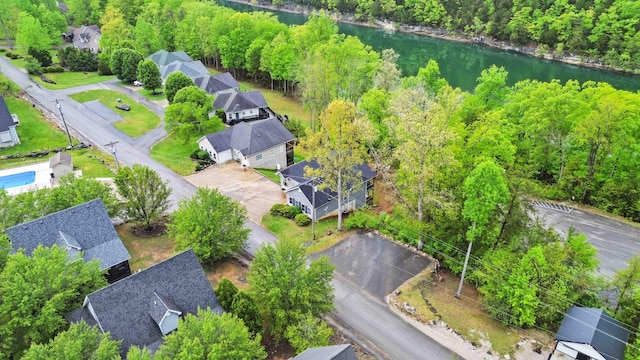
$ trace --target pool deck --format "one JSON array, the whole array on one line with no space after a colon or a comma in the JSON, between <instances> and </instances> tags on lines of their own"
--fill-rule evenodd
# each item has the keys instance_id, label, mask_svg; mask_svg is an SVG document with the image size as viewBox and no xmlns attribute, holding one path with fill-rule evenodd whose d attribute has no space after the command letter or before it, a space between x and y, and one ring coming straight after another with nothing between
<instances>
[{"instance_id":1,"label":"pool deck","mask_svg":"<svg viewBox=\"0 0 640 360\"><path fill-rule=\"evenodd\" d=\"M16 174L31 171L35 171L35 181L31 184L5 189L8 195L15 195L32 190L44 188L51 188L52 186L51 175L52 171L50 167L49 161L45 162L39 163L4 170L0 170L0 176L4 176Z\"/></svg>"}]
</instances>

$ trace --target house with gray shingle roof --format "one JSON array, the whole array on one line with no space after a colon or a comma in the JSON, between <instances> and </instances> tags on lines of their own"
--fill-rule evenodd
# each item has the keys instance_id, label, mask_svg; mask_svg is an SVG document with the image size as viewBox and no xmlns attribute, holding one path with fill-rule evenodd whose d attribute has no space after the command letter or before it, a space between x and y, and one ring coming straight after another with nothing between
<instances>
[{"instance_id":1,"label":"house with gray shingle roof","mask_svg":"<svg viewBox=\"0 0 640 360\"><path fill-rule=\"evenodd\" d=\"M72 34L72 44L77 48L83 50L88 49L95 53L97 53L100 49L99 42L101 37L101 33L100 28L96 25L84 25L77 28L70 27L70 31Z\"/></svg>"},{"instance_id":2,"label":"house with gray shingle roof","mask_svg":"<svg viewBox=\"0 0 640 360\"><path fill-rule=\"evenodd\" d=\"M568 310L558 331L555 338L556 346L550 357L551 360L587 359L600 360L623 360L629 335L629 331L619 322L606 313L603 309L580 307L573 306Z\"/></svg>"},{"instance_id":3,"label":"house with gray shingle roof","mask_svg":"<svg viewBox=\"0 0 640 360\"><path fill-rule=\"evenodd\" d=\"M308 161L304 160L279 171L281 187L285 193L286 203L291 206L299 206L306 215L316 220L329 215L337 214L338 208L337 192L326 187L321 187L322 179L313 179L305 175L305 168L319 169L319 165L316 160ZM368 164L364 163L357 166L355 171L360 174L360 181L352 187L343 200L342 208L345 212L373 205L374 180L377 174Z\"/></svg>"},{"instance_id":4,"label":"house with gray shingle roof","mask_svg":"<svg viewBox=\"0 0 640 360\"><path fill-rule=\"evenodd\" d=\"M159 69L162 80L165 81L170 74L177 71L183 72L186 75L193 80L196 78L210 74L207 69L202 62L198 60L199 61L191 61L185 62L179 61L175 61L166 65L159 66Z\"/></svg>"},{"instance_id":5,"label":"house with gray shingle roof","mask_svg":"<svg viewBox=\"0 0 640 360\"><path fill-rule=\"evenodd\" d=\"M341 344L337 345L309 348L292 359L294 360L357 360L354 348L349 344Z\"/></svg>"},{"instance_id":6,"label":"house with gray shingle roof","mask_svg":"<svg viewBox=\"0 0 640 360\"><path fill-rule=\"evenodd\" d=\"M16 131L16 127L19 125L19 121L17 115L11 114L5 101L3 96L0 96L0 148L11 147L15 145L20 144L20 140Z\"/></svg>"},{"instance_id":7,"label":"house with gray shingle roof","mask_svg":"<svg viewBox=\"0 0 640 360\"><path fill-rule=\"evenodd\" d=\"M179 51L169 52L165 50L160 50L148 56L147 59L151 59L158 67L167 65L171 63L176 61L185 62L190 62L194 61L187 53L183 51Z\"/></svg>"},{"instance_id":8,"label":"house with gray shingle roof","mask_svg":"<svg viewBox=\"0 0 640 360\"><path fill-rule=\"evenodd\" d=\"M197 141L200 149L208 152L211 159L218 163L223 163L231 160L235 160L245 167L273 169L285 168L294 163L293 148L295 138L277 118L272 117L267 119L248 123L241 122L224 130L204 136Z\"/></svg>"},{"instance_id":9,"label":"house with gray shingle roof","mask_svg":"<svg viewBox=\"0 0 640 360\"><path fill-rule=\"evenodd\" d=\"M106 278L110 283L129 276L131 273L128 261L131 257L118 235L101 199L96 199L86 203L53 213L35 220L8 228L7 233L14 253L23 248L26 255L30 255L38 246L49 247L56 245L67 250L70 259L77 259L79 255L87 262L95 259L100 262L100 270L107 271Z\"/></svg>"},{"instance_id":10,"label":"house with gray shingle roof","mask_svg":"<svg viewBox=\"0 0 640 360\"><path fill-rule=\"evenodd\" d=\"M224 93L235 91L239 90L239 83L235 79L229 72L213 75L204 75L193 79L195 85L210 94L214 95L218 95Z\"/></svg>"},{"instance_id":11,"label":"house with gray shingle roof","mask_svg":"<svg viewBox=\"0 0 640 360\"><path fill-rule=\"evenodd\" d=\"M109 332L114 340L122 340L121 354L125 355L130 346L146 347L153 351L162 343L163 336L177 329L179 319L187 314L196 314L198 309L208 309L221 315L223 310L194 252L190 249L121 280L86 296L83 306L66 315L67 319L71 324L83 320L90 325L95 325L104 333Z\"/></svg>"},{"instance_id":12,"label":"house with gray shingle roof","mask_svg":"<svg viewBox=\"0 0 640 360\"><path fill-rule=\"evenodd\" d=\"M269 107L264 97L260 91L242 91L234 90L232 91L223 93L218 95L213 102L213 108L216 110L222 109L226 115L224 120L227 124L231 124L243 121L252 120L263 119L276 115Z\"/></svg>"}]
</instances>

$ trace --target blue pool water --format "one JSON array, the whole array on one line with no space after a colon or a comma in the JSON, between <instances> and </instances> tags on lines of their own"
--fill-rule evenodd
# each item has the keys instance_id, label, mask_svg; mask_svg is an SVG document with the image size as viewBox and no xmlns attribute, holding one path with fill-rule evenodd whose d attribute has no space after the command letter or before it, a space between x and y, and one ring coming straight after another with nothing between
<instances>
[{"instance_id":1,"label":"blue pool water","mask_svg":"<svg viewBox=\"0 0 640 360\"><path fill-rule=\"evenodd\" d=\"M7 189L20 186L32 184L35 180L35 170L26 172L4 176L0 176L0 189Z\"/></svg>"}]
</instances>

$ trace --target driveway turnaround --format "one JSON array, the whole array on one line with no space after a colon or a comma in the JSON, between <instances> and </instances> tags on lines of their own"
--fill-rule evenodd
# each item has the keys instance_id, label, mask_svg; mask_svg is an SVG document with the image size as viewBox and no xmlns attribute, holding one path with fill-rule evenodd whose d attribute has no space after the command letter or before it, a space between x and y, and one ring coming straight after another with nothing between
<instances>
[{"instance_id":1,"label":"driveway turnaround","mask_svg":"<svg viewBox=\"0 0 640 360\"><path fill-rule=\"evenodd\" d=\"M184 177L188 182L197 187L216 188L221 193L244 205L247 209L248 217L253 221L260 224L264 215L268 213L273 204L278 203L284 203L285 199L284 194L279 185L263 176L259 173L251 169L244 169L237 163L232 161L226 163L213 166L206 169L195 174Z\"/></svg>"},{"instance_id":2,"label":"driveway turnaround","mask_svg":"<svg viewBox=\"0 0 640 360\"><path fill-rule=\"evenodd\" d=\"M313 256L327 255L336 267L334 280L336 316L346 325L370 341L385 358L390 359L408 360L419 359L448 360L462 357L433 340L416 328L402 319L391 310L384 298L403 283L429 266L430 260L403 247L371 233L350 236L331 248Z\"/></svg>"},{"instance_id":3,"label":"driveway turnaround","mask_svg":"<svg viewBox=\"0 0 640 360\"><path fill-rule=\"evenodd\" d=\"M575 209L569 212L546 206L535 205L536 215L542 218L548 226L553 227L564 239L570 227L574 227L578 232L586 234L588 242L595 246L598 251L597 256L600 261L600 273L607 276L612 277L616 271L624 269L631 258L640 254L640 228L602 216Z\"/></svg>"}]
</instances>

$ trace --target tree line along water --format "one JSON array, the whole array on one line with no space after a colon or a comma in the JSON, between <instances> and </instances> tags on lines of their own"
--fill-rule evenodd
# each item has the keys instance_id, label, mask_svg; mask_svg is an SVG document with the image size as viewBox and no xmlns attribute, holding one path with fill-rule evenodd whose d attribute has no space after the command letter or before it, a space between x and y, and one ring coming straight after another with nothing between
<instances>
[{"instance_id":1,"label":"tree line along water","mask_svg":"<svg viewBox=\"0 0 640 360\"><path fill-rule=\"evenodd\" d=\"M607 82L616 88L635 92L640 90L640 76L585 67L531 57L520 53L492 48L478 44L453 41L390 30L347 23L338 23L339 32L357 37L378 52L390 48L395 50L399 55L398 64L404 76L411 76L416 74L419 68L425 66L430 58L438 62L443 77L454 87L458 87L466 91L472 91L482 70L494 65L505 68L509 74L507 81L509 86L526 79L545 81L557 79L564 83L569 80L577 80L581 83L588 81ZM256 7L247 4L221 0L216 0L219 5L245 12L256 11L266 11L276 14L280 22L289 25L301 25L308 19L305 15Z\"/></svg>"}]
</instances>

